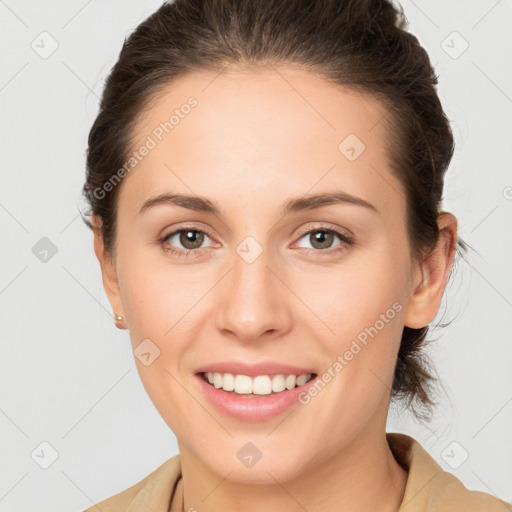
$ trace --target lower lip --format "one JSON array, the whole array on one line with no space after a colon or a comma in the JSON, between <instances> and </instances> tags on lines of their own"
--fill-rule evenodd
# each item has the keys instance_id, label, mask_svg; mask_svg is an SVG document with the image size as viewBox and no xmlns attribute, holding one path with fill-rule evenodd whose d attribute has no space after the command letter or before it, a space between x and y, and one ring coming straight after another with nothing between
<instances>
[{"instance_id":1,"label":"lower lip","mask_svg":"<svg viewBox=\"0 0 512 512\"><path fill-rule=\"evenodd\" d=\"M223 413L230 416L243 421L263 421L277 416L287 410L294 404L300 405L298 398L299 394L307 391L308 387L316 381L318 375L311 379L305 384L292 389L268 395L252 396L247 396L232 394L214 386L205 381L202 374L196 374L200 386L206 396L213 405Z\"/></svg>"}]
</instances>

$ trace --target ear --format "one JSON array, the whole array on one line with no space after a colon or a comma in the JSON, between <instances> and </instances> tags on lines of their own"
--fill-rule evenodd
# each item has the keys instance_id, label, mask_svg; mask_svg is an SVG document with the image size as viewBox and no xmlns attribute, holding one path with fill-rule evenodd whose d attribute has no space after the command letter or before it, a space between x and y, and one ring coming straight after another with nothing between
<instances>
[{"instance_id":1,"label":"ear","mask_svg":"<svg viewBox=\"0 0 512 512\"><path fill-rule=\"evenodd\" d=\"M433 321L437 314L455 256L457 243L457 219L451 213L443 212L438 217L438 224L440 232L438 242L433 251L426 256L416 269L413 284L413 290L407 305L404 318L405 326L415 329L423 328Z\"/></svg>"},{"instance_id":2,"label":"ear","mask_svg":"<svg viewBox=\"0 0 512 512\"><path fill-rule=\"evenodd\" d=\"M94 237L94 250L101 267L103 285L109 301L114 313L113 315L116 322L116 326L121 329L125 329L126 326L123 320L117 321L117 315L121 316L125 318L124 308L122 303L119 285L115 265L110 254L106 251L103 237L101 229L102 221L96 214L91 214L91 223L93 227Z\"/></svg>"}]
</instances>

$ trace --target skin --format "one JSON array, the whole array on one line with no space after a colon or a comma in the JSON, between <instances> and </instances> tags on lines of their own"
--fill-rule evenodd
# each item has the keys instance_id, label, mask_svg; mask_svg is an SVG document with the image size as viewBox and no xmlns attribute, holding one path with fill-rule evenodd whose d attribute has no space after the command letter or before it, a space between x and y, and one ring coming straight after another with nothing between
<instances>
[{"instance_id":1,"label":"skin","mask_svg":"<svg viewBox=\"0 0 512 512\"><path fill-rule=\"evenodd\" d=\"M166 87L138 121L134 147L140 147L150 132L193 95L199 103L123 180L118 199L118 222L115 258L105 251L99 228L95 230L95 251L101 266L104 286L113 310L124 319L119 327L129 329L133 348L147 337L162 351L149 367L135 359L144 386L158 410L177 437L182 463L185 511L192 507L205 512L223 510L335 511L342 510L398 511L408 476L394 458L384 437L392 382L403 326L418 328L429 324L436 316L455 253L457 222L453 214L443 213L438 218L441 235L433 253L419 262L412 260L406 228L405 189L390 171L383 108L375 99L333 85L298 68L284 67L194 73ZM203 395L193 374L200 365L229 359L255 362L270 360L327 370L363 330L376 322L396 301L403 307L308 405L296 404L279 416L263 422L244 422L221 414ZM287 199L338 189L371 202L378 212L352 204L335 204L282 216L281 210ZM222 217L166 204L138 213L144 201L164 192L204 196L220 205ZM166 253L156 240L178 229L210 230L196 255L182 256ZM324 227L352 235L357 242L349 247L336 236L319 248L313 233L302 235L300 231ZM367 149L351 162L337 148L351 132L364 142ZM264 251L253 263L246 262L235 249L248 236L253 237ZM263 454L261 460L249 469L240 462L236 454L245 443L253 442ZM165 244L183 250L194 246L180 243L179 233Z\"/></svg>"}]
</instances>

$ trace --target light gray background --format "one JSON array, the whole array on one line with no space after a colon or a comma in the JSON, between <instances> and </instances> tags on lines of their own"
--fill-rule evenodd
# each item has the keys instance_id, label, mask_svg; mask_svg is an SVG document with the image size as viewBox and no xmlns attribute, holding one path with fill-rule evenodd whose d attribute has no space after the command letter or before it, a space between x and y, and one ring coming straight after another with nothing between
<instances>
[{"instance_id":1,"label":"light gray background","mask_svg":"<svg viewBox=\"0 0 512 512\"><path fill-rule=\"evenodd\" d=\"M0 270L1 346L1 454L0 511L79 511L134 484L178 451L175 437L156 411L139 380L127 332L116 330L102 285L99 266L93 253L92 236L77 214L86 205L81 198L87 135L97 111L103 80L116 59L126 35L159 6L161 1L24 1L0 0L1 40L0 90L1 114L1 163L0 214L2 246ZM437 318L455 319L451 326L435 332L439 339L432 344L431 353L445 390L433 422L425 427L392 408L387 429L413 435L446 470L452 472L469 488L488 492L512 502L512 172L512 67L511 1L402 1L413 32L428 51L440 77L439 93L454 130L457 150L447 177L444 207L459 218L461 236L478 251L467 264L462 262ZM48 237L58 251L44 263L31 250L42 237ZM43 59L38 52L50 50L52 37L59 45L54 53ZM48 442L59 455L46 470L39 465L51 462L52 449L40 443ZM470 47L458 56L466 40Z\"/></svg>"}]
</instances>

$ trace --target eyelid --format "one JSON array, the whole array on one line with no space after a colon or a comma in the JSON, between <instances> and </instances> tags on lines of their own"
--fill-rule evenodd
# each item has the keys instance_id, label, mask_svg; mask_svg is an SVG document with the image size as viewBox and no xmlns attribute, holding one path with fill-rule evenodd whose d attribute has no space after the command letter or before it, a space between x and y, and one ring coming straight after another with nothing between
<instances>
[{"instance_id":1,"label":"eyelid","mask_svg":"<svg viewBox=\"0 0 512 512\"><path fill-rule=\"evenodd\" d=\"M351 231L345 228L340 228L336 226L321 222L304 228L301 228L296 236L299 238L313 231L321 230L323 229L338 232L346 237L351 239L353 235ZM179 232L187 230L195 230L206 233L213 241L215 237L209 229L203 226L185 225L176 228L172 230L168 233L159 238L167 238ZM344 234L343 231L349 232Z\"/></svg>"},{"instance_id":2,"label":"eyelid","mask_svg":"<svg viewBox=\"0 0 512 512\"><path fill-rule=\"evenodd\" d=\"M159 237L156 242L166 253L174 254L181 257L199 255L204 251L215 244L215 238L209 229L207 228L195 226L189 224L189 225L180 226L173 229L170 232ZM188 230L201 232L207 235L212 241L212 245L196 249L192 249L180 248L169 244L169 240L179 233Z\"/></svg>"},{"instance_id":3,"label":"eyelid","mask_svg":"<svg viewBox=\"0 0 512 512\"><path fill-rule=\"evenodd\" d=\"M187 225L177 227L173 229L166 234L163 235L159 238L168 238L182 231L191 230L205 233L213 240L215 240L213 233L207 228L203 226L196 226L187 224Z\"/></svg>"},{"instance_id":4,"label":"eyelid","mask_svg":"<svg viewBox=\"0 0 512 512\"><path fill-rule=\"evenodd\" d=\"M354 237L353 233L349 230L347 228L343 228L325 223L319 222L314 225L304 228L302 228L296 236L300 239L306 234L311 232L324 230L333 231L337 233L341 236L343 236L353 241Z\"/></svg>"},{"instance_id":5,"label":"eyelid","mask_svg":"<svg viewBox=\"0 0 512 512\"><path fill-rule=\"evenodd\" d=\"M355 238L350 230L322 222L320 222L301 229L297 235L297 239L294 243L294 245L302 238L306 235L316 231L320 231L324 230L333 233L338 236L342 244L352 246L355 242ZM201 232L205 234L215 243L215 238L209 229L202 226L200 227L189 224L177 227L166 234L159 237L158 242L162 245L169 242L167 241L178 233L189 230ZM198 254L212 246L195 249L183 249L176 247L167 248L164 250L187 255ZM322 250L313 250L307 250L308 252L329 254L332 249ZM347 230L350 234L344 233Z\"/></svg>"}]
</instances>

